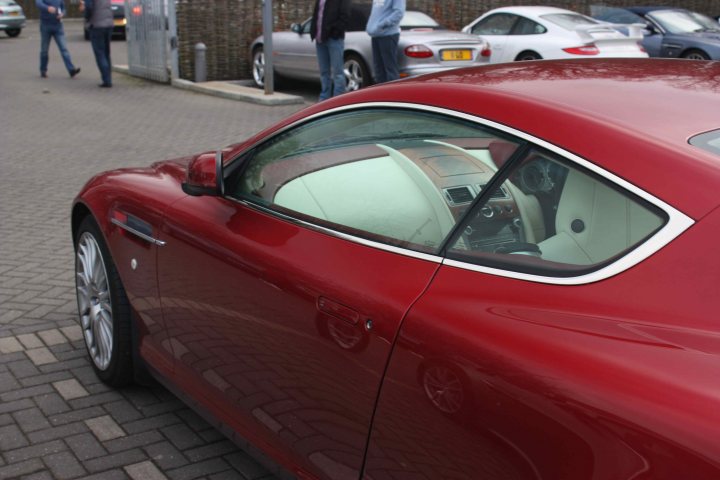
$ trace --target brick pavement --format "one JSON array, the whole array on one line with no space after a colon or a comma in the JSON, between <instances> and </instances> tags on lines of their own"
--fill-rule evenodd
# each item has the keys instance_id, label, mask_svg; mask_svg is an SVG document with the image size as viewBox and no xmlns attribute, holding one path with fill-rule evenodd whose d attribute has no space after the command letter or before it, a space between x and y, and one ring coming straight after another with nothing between
<instances>
[{"instance_id":1,"label":"brick pavement","mask_svg":"<svg viewBox=\"0 0 720 480\"><path fill-rule=\"evenodd\" d=\"M49 79L40 79L38 69L39 35L37 23L32 22L16 40L0 35L0 278L0 480L9 478L38 479L266 479L275 478L163 388L138 386L114 391L98 381L89 364L76 320L72 245L69 229L71 200L86 180L99 171L120 166L145 166L153 161L216 148L237 142L302 107L267 107L241 103L187 92L115 73L113 89L98 89L99 77L88 43L83 41L79 22L66 22L66 34L73 59L83 70L74 80L67 76L55 45L51 45ZM113 59L117 63L126 63L125 43L112 42Z\"/></svg>"}]
</instances>

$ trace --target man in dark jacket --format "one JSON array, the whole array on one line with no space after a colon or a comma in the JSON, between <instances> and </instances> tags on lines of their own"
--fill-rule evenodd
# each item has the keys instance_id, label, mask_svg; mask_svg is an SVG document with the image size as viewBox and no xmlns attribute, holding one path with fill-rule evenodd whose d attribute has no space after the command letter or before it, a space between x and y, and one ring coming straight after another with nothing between
<instances>
[{"instance_id":1,"label":"man in dark jacket","mask_svg":"<svg viewBox=\"0 0 720 480\"><path fill-rule=\"evenodd\" d=\"M321 78L321 91L319 99L323 100L344 93L346 89L346 82L344 74L344 43L345 33L349 19L349 0L316 0L311 23L311 37L316 43L316 48Z\"/></svg>"},{"instance_id":2,"label":"man in dark jacket","mask_svg":"<svg viewBox=\"0 0 720 480\"><path fill-rule=\"evenodd\" d=\"M76 68L72 62L71 57L66 45L62 20L65 10L64 0L36 0L36 5L40 12L41 52L40 53L40 73L43 78L47 77L47 69L49 57L48 53L49 49L50 40L54 38L63 59L66 69L72 78L80 72L80 68Z\"/></svg>"},{"instance_id":3,"label":"man in dark jacket","mask_svg":"<svg viewBox=\"0 0 720 480\"><path fill-rule=\"evenodd\" d=\"M110 46L112 38L113 22L113 17L111 0L84 0L81 4L87 24L91 43L96 62L101 75L102 83L98 87L108 88L112 87L111 69Z\"/></svg>"}]
</instances>

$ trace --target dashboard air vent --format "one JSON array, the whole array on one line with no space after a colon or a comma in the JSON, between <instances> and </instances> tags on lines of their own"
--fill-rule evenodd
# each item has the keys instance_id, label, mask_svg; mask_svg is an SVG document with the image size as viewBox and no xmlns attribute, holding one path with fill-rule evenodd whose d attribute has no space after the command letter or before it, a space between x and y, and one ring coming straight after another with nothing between
<instances>
[{"instance_id":1,"label":"dashboard air vent","mask_svg":"<svg viewBox=\"0 0 720 480\"><path fill-rule=\"evenodd\" d=\"M445 189L446 195L452 205L458 205L470 203L473 201L474 196L472 190L467 186L460 187L456 187L450 188Z\"/></svg>"}]
</instances>

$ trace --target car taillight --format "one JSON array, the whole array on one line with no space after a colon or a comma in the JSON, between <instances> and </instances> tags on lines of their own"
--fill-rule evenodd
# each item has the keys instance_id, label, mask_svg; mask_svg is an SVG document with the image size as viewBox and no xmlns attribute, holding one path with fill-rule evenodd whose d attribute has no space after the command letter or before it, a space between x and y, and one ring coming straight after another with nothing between
<instances>
[{"instance_id":1,"label":"car taillight","mask_svg":"<svg viewBox=\"0 0 720 480\"><path fill-rule=\"evenodd\" d=\"M433 52L427 47L423 45L412 45L405 48L404 52L406 56L414 58L429 58L434 56Z\"/></svg>"},{"instance_id":2,"label":"car taillight","mask_svg":"<svg viewBox=\"0 0 720 480\"><path fill-rule=\"evenodd\" d=\"M575 47L565 48L562 50L569 54L580 55L595 55L599 54L599 49L595 45L591 44L583 46Z\"/></svg>"},{"instance_id":3,"label":"car taillight","mask_svg":"<svg viewBox=\"0 0 720 480\"><path fill-rule=\"evenodd\" d=\"M641 42L637 42L637 44L641 52L646 53L647 53L646 49L644 47Z\"/></svg>"},{"instance_id":4,"label":"car taillight","mask_svg":"<svg viewBox=\"0 0 720 480\"><path fill-rule=\"evenodd\" d=\"M4 15L5 14L3 10L1 8L0 10L0 15Z\"/></svg>"},{"instance_id":5,"label":"car taillight","mask_svg":"<svg viewBox=\"0 0 720 480\"><path fill-rule=\"evenodd\" d=\"M481 56L484 57L490 57L491 55L491 50L488 46L481 51Z\"/></svg>"}]
</instances>

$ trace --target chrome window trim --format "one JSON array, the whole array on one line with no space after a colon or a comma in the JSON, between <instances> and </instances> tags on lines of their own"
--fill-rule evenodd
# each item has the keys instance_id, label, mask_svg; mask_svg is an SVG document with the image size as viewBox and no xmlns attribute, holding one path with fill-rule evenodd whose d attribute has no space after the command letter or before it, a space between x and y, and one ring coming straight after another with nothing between
<instances>
[{"instance_id":1,"label":"chrome window trim","mask_svg":"<svg viewBox=\"0 0 720 480\"><path fill-rule=\"evenodd\" d=\"M294 223L307 227L341 238L368 246L453 267L515 279L540 283L560 285L581 285L595 282L612 277L634 266L653 255L693 225L694 220L665 202L612 173L582 158L555 145L529 134L500 123L469 114L439 107L403 102L365 102L330 109L319 112L292 123L273 133L270 137L262 139L247 148L235 158L240 158L248 151L276 136L300 125L322 117L337 113L370 108L383 108L429 112L465 120L479 125L486 126L522 139L559 155L565 159L590 171L632 193L665 212L668 217L667 223L651 237L630 252L614 262L594 272L572 277L557 277L536 275L488 267L426 254L365 239L316 225L281 213L274 210L242 199L229 198L244 205L255 208L263 212L279 216Z\"/></svg>"},{"instance_id":2,"label":"chrome window trim","mask_svg":"<svg viewBox=\"0 0 720 480\"><path fill-rule=\"evenodd\" d=\"M435 255L419 252L374 241L359 237L335 230L302 220L285 214L264 206L241 199L228 197L229 200L243 205L257 211L279 217L294 224L338 238L389 252L438 264L442 263L443 257Z\"/></svg>"},{"instance_id":3,"label":"chrome window trim","mask_svg":"<svg viewBox=\"0 0 720 480\"><path fill-rule=\"evenodd\" d=\"M160 246L166 245L166 242L155 238L138 231L139 230L134 229L121 221L115 218L111 218L111 223L136 236L150 243Z\"/></svg>"}]
</instances>

